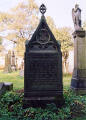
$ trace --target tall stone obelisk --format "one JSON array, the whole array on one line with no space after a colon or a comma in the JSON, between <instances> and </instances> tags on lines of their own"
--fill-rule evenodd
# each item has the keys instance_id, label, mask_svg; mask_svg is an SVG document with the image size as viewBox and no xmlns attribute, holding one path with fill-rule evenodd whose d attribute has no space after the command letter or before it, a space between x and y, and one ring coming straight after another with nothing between
<instances>
[{"instance_id":1,"label":"tall stone obelisk","mask_svg":"<svg viewBox=\"0 0 86 120\"><path fill-rule=\"evenodd\" d=\"M74 22L75 32L73 33L74 41L74 69L71 82L71 88L76 91L76 93L82 94L86 94L86 39L85 32L81 27L81 10L78 5L75 5L75 9L72 10L73 22Z\"/></svg>"}]
</instances>

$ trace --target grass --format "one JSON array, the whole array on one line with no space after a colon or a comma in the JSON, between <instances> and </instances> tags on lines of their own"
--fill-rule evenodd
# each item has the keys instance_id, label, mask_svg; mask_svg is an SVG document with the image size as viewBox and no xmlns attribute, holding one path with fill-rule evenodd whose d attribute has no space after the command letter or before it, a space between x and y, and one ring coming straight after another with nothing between
<instances>
[{"instance_id":1,"label":"grass","mask_svg":"<svg viewBox=\"0 0 86 120\"><path fill-rule=\"evenodd\" d=\"M0 82L12 82L13 84L14 90L17 89L23 89L24 87L24 77L20 77L19 75L19 71L10 73L3 73L3 71L0 71ZM64 85L64 90L69 88L70 86L71 79L72 75L66 74L63 76L63 85L64 83L63 87Z\"/></svg>"},{"instance_id":2,"label":"grass","mask_svg":"<svg viewBox=\"0 0 86 120\"><path fill-rule=\"evenodd\" d=\"M75 111L75 108L77 111L77 105L78 105L78 108L81 104L83 107L83 103L86 103L85 100L86 100L86 96L77 96L74 94L69 90L70 88L70 86L72 75L67 74L63 75L63 79L64 93L65 101L68 103L66 103L67 105L68 106L60 110L60 114L59 115L63 116L61 115L65 116L66 114L65 112L69 110L70 110L70 103ZM19 75L19 71L10 73L3 73L3 71L0 71L0 82L12 82L13 84L14 90L16 90L23 89L24 87L24 77L20 77ZM15 96L16 94L16 93L13 95L13 92L12 95L11 94L12 93L7 93L2 99L2 102L5 102L3 101L7 102L8 105L10 101L8 100L12 98L9 96L12 96L13 96L13 102L15 99L15 101L18 100L18 102L20 98L17 97L19 96ZM86 120L86 116L79 117L78 115L72 119L71 120ZM38 112L37 114L39 113L40 115L40 110L30 109L32 110L28 110L32 112L31 114L35 113L34 114L36 113L34 112ZM15 104L13 104L14 108L15 108L17 109L15 111L17 110L18 105L20 105L19 103L16 103L16 107L15 106ZM44 113L42 109L41 112L43 112L44 115L48 115L44 110ZM25 111L23 111L27 116L28 111L26 109L26 113ZM69 120L71 119L60 119L61 120ZM5 111L4 107L2 111L2 112ZM23 114L22 112L21 110L21 114ZM4 120L2 119L0 118L0 120ZM59 120L59 119L54 119L57 120ZM74 114L74 113L72 110L73 114ZM86 110L86 105L85 108ZM10 114L9 111L8 113ZM50 112L49 114L51 115ZM77 103L79 104L75 104ZM22 106L18 106L20 107ZM49 112L48 110L47 112ZM9 118L8 120L10 120ZM27 120L26 118L25 120ZM38 118L37 120L39 120ZM53 119L51 119L53 120L55 120ZM2 103L1 104L2 106ZM80 109L79 110L80 112ZM67 113L68 115L68 112ZM52 114L53 116L53 113Z\"/></svg>"},{"instance_id":3,"label":"grass","mask_svg":"<svg viewBox=\"0 0 86 120\"><path fill-rule=\"evenodd\" d=\"M0 72L0 82L12 82L13 84L14 90L19 89L25 88L24 87L24 78L19 76L19 71L10 73L3 73L1 70Z\"/></svg>"}]
</instances>

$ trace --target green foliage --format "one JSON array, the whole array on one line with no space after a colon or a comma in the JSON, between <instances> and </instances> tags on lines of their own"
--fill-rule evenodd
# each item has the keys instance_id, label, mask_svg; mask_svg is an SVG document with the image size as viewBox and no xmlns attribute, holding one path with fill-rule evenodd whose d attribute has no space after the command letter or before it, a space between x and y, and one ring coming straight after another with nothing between
<instances>
[{"instance_id":1,"label":"green foliage","mask_svg":"<svg viewBox=\"0 0 86 120\"><path fill-rule=\"evenodd\" d=\"M1 118L6 117L8 118L15 117L13 118L17 117L18 114L18 117L22 116L22 95L21 94L19 95L13 92L9 92L7 93L1 98L0 103L0 109L1 107L0 111L0 115L1 117L0 118L3 117Z\"/></svg>"},{"instance_id":2,"label":"green foliage","mask_svg":"<svg viewBox=\"0 0 86 120\"><path fill-rule=\"evenodd\" d=\"M35 0L27 0L27 2L21 1L20 1L18 5L10 10L10 12L6 13L3 12L2 14L0 11L0 31L11 31L6 33L9 33L4 37L8 40L12 41L15 46L16 44L16 50L18 55L22 56L24 55L25 45L25 40L30 39L30 38L38 23L38 16L37 18L38 11L38 7L36 3L35 4Z\"/></svg>"},{"instance_id":3,"label":"green foliage","mask_svg":"<svg viewBox=\"0 0 86 120\"><path fill-rule=\"evenodd\" d=\"M24 120L72 120L80 116L84 116L86 113L86 96L76 96L76 94L75 94L70 90L68 90L64 92L65 103L63 107L61 108L57 108L55 104L51 103L53 104L48 104L45 109L39 108L32 108L32 107L25 109L22 108L23 104L23 93L21 94L14 92L8 92L4 95L1 97L0 104L0 118L8 118L10 120L10 119L17 120L21 120L19 119Z\"/></svg>"},{"instance_id":4,"label":"green foliage","mask_svg":"<svg viewBox=\"0 0 86 120\"><path fill-rule=\"evenodd\" d=\"M71 36L72 31L71 28L64 27L64 28L57 29L56 34L56 39L60 41L61 45L61 47L63 59L65 66L66 68L67 60L69 55L69 51L73 49L73 45L72 34Z\"/></svg>"},{"instance_id":5,"label":"green foliage","mask_svg":"<svg viewBox=\"0 0 86 120\"><path fill-rule=\"evenodd\" d=\"M69 56L69 51L73 49L73 44L72 33L72 29L67 27L60 28L56 28L56 27L53 20L49 15L47 18L47 22L50 28L56 39L56 41L57 39L60 45L61 43L61 48L63 59L63 65L65 65L66 71L67 73L67 60Z\"/></svg>"},{"instance_id":6,"label":"green foliage","mask_svg":"<svg viewBox=\"0 0 86 120\"><path fill-rule=\"evenodd\" d=\"M76 95L72 90L71 92L70 87L69 89L71 79L71 75L69 75L65 74L63 78L64 88L64 95L65 103L63 107L58 109L54 103L50 104L47 105L45 109L39 108L32 108L32 107L25 109L22 108L23 104L23 93L19 93L15 90L18 89L22 89L23 87L23 78L18 75L20 73L16 72L10 73L4 75L1 71L0 76L0 80L9 82L9 81L13 82L14 86L14 92L8 92L1 97L0 100L0 120L86 120L86 117L84 116L86 113L86 95L84 96Z\"/></svg>"}]
</instances>

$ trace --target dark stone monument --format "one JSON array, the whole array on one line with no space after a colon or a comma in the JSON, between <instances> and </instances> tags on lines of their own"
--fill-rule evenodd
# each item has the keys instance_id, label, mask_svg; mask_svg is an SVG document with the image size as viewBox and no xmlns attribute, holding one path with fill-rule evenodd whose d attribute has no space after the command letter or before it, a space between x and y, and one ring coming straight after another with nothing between
<instances>
[{"instance_id":1,"label":"dark stone monument","mask_svg":"<svg viewBox=\"0 0 86 120\"><path fill-rule=\"evenodd\" d=\"M60 107L63 103L63 93L62 76L62 54L60 48L60 44L56 40L46 22L46 20L44 16L45 11L46 13L46 8L43 3L40 8L42 15L40 22L37 28L30 41L27 40L26 43L26 48L24 60L24 67L25 65L24 74L24 107L28 107L30 106L35 107L39 106L44 107L47 103L51 103L54 102L56 105Z\"/></svg>"},{"instance_id":2,"label":"dark stone monument","mask_svg":"<svg viewBox=\"0 0 86 120\"><path fill-rule=\"evenodd\" d=\"M73 24L78 23L76 26L77 26L79 27L75 27L75 32L73 33L74 41L74 69L72 78L71 85L72 91L73 89L76 93L81 94L86 94L86 37L85 32L82 28L80 23L80 26L79 24L79 20L81 24L81 19L80 21L80 19L76 19L77 21ZM80 18L80 16L82 15L78 14L78 18ZM80 8L76 8L78 9L77 11L79 10L80 12Z\"/></svg>"}]
</instances>

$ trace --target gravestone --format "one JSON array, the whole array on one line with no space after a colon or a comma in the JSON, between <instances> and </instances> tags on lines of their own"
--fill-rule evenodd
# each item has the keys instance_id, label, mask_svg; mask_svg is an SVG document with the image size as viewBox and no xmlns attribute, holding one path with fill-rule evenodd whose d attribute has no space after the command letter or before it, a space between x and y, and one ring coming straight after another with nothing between
<instances>
[{"instance_id":1,"label":"gravestone","mask_svg":"<svg viewBox=\"0 0 86 120\"><path fill-rule=\"evenodd\" d=\"M18 70L18 58L16 58L16 70Z\"/></svg>"},{"instance_id":2,"label":"gravestone","mask_svg":"<svg viewBox=\"0 0 86 120\"><path fill-rule=\"evenodd\" d=\"M5 82L0 82L0 96L6 92L6 91L10 91L13 90L13 83L7 82L9 83Z\"/></svg>"},{"instance_id":3,"label":"gravestone","mask_svg":"<svg viewBox=\"0 0 86 120\"><path fill-rule=\"evenodd\" d=\"M21 77L24 77L24 58L21 63L21 68L19 74Z\"/></svg>"},{"instance_id":4,"label":"gravestone","mask_svg":"<svg viewBox=\"0 0 86 120\"><path fill-rule=\"evenodd\" d=\"M40 8L42 15L40 22L37 28L30 41L27 40L26 43L26 48L24 60L25 69L24 70L24 107L28 107L30 106L34 107L39 106L44 106L48 103L50 103L54 102L57 106L61 106L63 103L63 93L62 76L62 54L60 48L60 44L56 40L47 24L44 14L46 12L46 8L43 3Z\"/></svg>"},{"instance_id":5,"label":"gravestone","mask_svg":"<svg viewBox=\"0 0 86 120\"><path fill-rule=\"evenodd\" d=\"M5 73L9 73L12 72L11 65L11 51L7 51L9 52L5 55L5 66L4 71Z\"/></svg>"},{"instance_id":6,"label":"gravestone","mask_svg":"<svg viewBox=\"0 0 86 120\"><path fill-rule=\"evenodd\" d=\"M81 24L79 26L79 23L77 28L77 30L75 26L75 32L73 33L74 41L74 68L71 82L71 86L72 90L74 90L76 93L81 94L86 94L86 34L84 30L82 29ZM80 16L82 15L78 14L76 14L77 16L75 17L80 18L81 18ZM78 24L80 20L80 24L81 23L81 19L76 19L77 21ZM77 8L76 12L77 11L79 10L80 12L80 8ZM77 15L81 15L79 16Z\"/></svg>"},{"instance_id":7,"label":"gravestone","mask_svg":"<svg viewBox=\"0 0 86 120\"><path fill-rule=\"evenodd\" d=\"M4 83L2 82L0 82L0 96L4 93L5 89L4 87Z\"/></svg>"}]
</instances>

